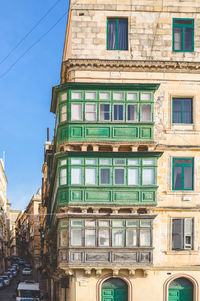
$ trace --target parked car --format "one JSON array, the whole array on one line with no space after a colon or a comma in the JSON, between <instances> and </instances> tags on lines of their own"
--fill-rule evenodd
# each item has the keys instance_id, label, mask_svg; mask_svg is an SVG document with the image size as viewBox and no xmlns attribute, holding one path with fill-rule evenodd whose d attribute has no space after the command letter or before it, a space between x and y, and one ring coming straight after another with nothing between
<instances>
[{"instance_id":1,"label":"parked car","mask_svg":"<svg viewBox=\"0 0 200 301\"><path fill-rule=\"evenodd\" d=\"M11 271L15 277L17 274L17 270L13 268L12 268L8 271Z\"/></svg>"},{"instance_id":2,"label":"parked car","mask_svg":"<svg viewBox=\"0 0 200 301\"><path fill-rule=\"evenodd\" d=\"M17 294L12 296L18 301L25 300L30 300L39 301L43 299L41 297L40 299L40 294L39 283L36 283L32 281L23 281L25 282L20 282L17 287L16 293Z\"/></svg>"},{"instance_id":3,"label":"parked car","mask_svg":"<svg viewBox=\"0 0 200 301\"><path fill-rule=\"evenodd\" d=\"M4 284L3 278L0 278L0 289L3 289L5 285Z\"/></svg>"},{"instance_id":4,"label":"parked car","mask_svg":"<svg viewBox=\"0 0 200 301\"><path fill-rule=\"evenodd\" d=\"M8 272L12 273L13 277L13 279L16 275L15 276L16 272L16 270L14 273L14 269L13 271L10 267L8 270Z\"/></svg>"},{"instance_id":5,"label":"parked car","mask_svg":"<svg viewBox=\"0 0 200 301\"><path fill-rule=\"evenodd\" d=\"M24 267L27 268L31 269L31 264L27 263L25 263Z\"/></svg>"},{"instance_id":6,"label":"parked car","mask_svg":"<svg viewBox=\"0 0 200 301\"><path fill-rule=\"evenodd\" d=\"M12 269L13 267L16 268L18 271L19 269L19 264L15 263L13 264L12 265Z\"/></svg>"},{"instance_id":7,"label":"parked car","mask_svg":"<svg viewBox=\"0 0 200 301\"><path fill-rule=\"evenodd\" d=\"M31 275L32 274L32 270L29 268L24 268L22 271L22 275Z\"/></svg>"},{"instance_id":8,"label":"parked car","mask_svg":"<svg viewBox=\"0 0 200 301\"><path fill-rule=\"evenodd\" d=\"M4 273L4 274L8 276L10 280L13 280L14 276L13 273L12 273L8 271Z\"/></svg>"},{"instance_id":9,"label":"parked car","mask_svg":"<svg viewBox=\"0 0 200 301\"><path fill-rule=\"evenodd\" d=\"M2 278L4 282L5 286L9 286L10 284L10 278L6 275L0 275L0 278Z\"/></svg>"}]
</instances>

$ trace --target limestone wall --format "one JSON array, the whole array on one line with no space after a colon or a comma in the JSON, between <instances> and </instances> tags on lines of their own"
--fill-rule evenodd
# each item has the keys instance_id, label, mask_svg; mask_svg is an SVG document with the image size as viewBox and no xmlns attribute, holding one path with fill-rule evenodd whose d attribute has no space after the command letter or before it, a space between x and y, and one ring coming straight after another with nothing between
<instances>
[{"instance_id":1,"label":"limestone wall","mask_svg":"<svg viewBox=\"0 0 200 301\"><path fill-rule=\"evenodd\" d=\"M200 45L200 37L199 33L200 27L200 0L196 1L192 0L184 1L169 1L165 0L161 1L153 1L147 0L143 1L129 0L125 0L121 1L117 0L79 0L77 1L73 0L71 3L71 30L71 35L66 36L68 47L65 47L63 62L69 58L87 59L130 60L143 60L147 59L152 60L193 61L199 61ZM194 52L172 52L172 23L173 18L193 18L195 22L194 29ZM106 50L107 36L107 17L124 17L128 18L128 51Z\"/></svg>"}]
</instances>

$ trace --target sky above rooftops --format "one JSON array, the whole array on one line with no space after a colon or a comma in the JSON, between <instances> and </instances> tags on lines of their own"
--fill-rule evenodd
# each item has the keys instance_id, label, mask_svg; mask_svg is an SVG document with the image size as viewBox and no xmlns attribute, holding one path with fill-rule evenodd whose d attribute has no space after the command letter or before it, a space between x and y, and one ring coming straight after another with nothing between
<instances>
[{"instance_id":1,"label":"sky above rooftops","mask_svg":"<svg viewBox=\"0 0 200 301\"><path fill-rule=\"evenodd\" d=\"M50 138L52 141L55 118L50 111L51 93L52 87L60 83L60 73L66 26L68 6L68 0L42 0L38 1L32 0L21 0L19 1L5 1L1 4L0 17L0 39L1 43L0 52L0 149L0 158L2 158L5 150L5 170L8 181L7 196L12 205L11 209L24 209L30 201L32 195L36 193L42 182L42 166L44 158L44 145L47 135L47 127L50 127ZM33 29L41 18L43 18L38 25L16 49L15 47L21 40L25 36ZM44 17L48 11L48 15Z\"/></svg>"}]
</instances>

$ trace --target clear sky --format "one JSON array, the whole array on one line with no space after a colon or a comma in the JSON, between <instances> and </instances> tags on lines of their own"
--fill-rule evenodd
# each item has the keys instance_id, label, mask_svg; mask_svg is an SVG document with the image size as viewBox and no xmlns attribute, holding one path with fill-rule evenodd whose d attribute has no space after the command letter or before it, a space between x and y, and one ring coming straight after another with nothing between
<instances>
[{"instance_id":1,"label":"clear sky","mask_svg":"<svg viewBox=\"0 0 200 301\"><path fill-rule=\"evenodd\" d=\"M2 1L0 13L0 82L0 159L3 155L4 150L6 154L5 167L6 174L8 181L7 196L12 205L11 209L24 209L29 202L33 194L41 187L42 175L42 167L44 155L44 144L46 140L47 127L50 127L50 139L52 139L54 126L55 117L50 111L50 107L52 87L60 83L60 72L67 18L68 4L68 0L11 0L11 1ZM37 23L57 1L59 2L40 23L36 29L4 60L4 59L17 44ZM67 13L56 26L45 36L29 51L23 56L23 54L29 48L44 34L49 31L58 20L62 17L65 12ZM22 55L23 57L16 63L15 63ZM13 69L8 70L14 64Z\"/></svg>"}]
</instances>

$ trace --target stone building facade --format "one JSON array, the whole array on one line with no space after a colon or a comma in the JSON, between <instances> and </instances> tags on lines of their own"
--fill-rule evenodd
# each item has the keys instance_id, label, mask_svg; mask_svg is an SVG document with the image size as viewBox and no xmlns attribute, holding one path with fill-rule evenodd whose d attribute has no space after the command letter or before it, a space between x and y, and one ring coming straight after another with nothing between
<instances>
[{"instance_id":1,"label":"stone building facade","mask_svg":"<svg viewBox=\"0 0 200 301\"><path fill-rule=\"evenodd\" d=\"M92 301L138 301L149 298L161 301L199 301L200 264L200 237L199 233L200 215L199 211L200 177L199 171L200 163L200 113L199 109L200 97L199 73L200 69L200 17L199 13L200 1L172 1L160 0L156 1L114 0L71 0L70 4L61 72L61 84L53 88L51 111L56 114L55 134L53 142L53 154L50 165L50 184L48 200L49 228L49 237L51 241L51 262L55 268L52 277L53 288L51 292L51 300Z\"/></svg>"}]
</instances>

